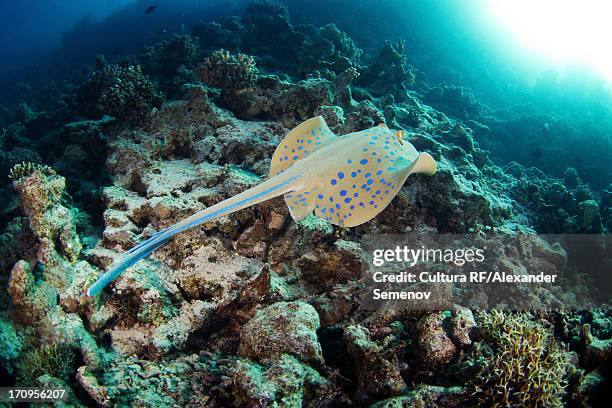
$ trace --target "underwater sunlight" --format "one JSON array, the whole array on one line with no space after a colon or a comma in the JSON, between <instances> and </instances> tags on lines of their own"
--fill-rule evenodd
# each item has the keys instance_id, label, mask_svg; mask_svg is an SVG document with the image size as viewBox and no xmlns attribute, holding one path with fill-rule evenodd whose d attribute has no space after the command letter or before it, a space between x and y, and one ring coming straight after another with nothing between
<instances>
[{"instance_id":1,"label":"underwater sunlight","mask_svg":"<svg viewBox=\"0 0 612 408\"><path fill-rule=\"evenodd\" d=\"M534 55L543 62L551 62L561 72L569 65L583 65L592 69L608 81L612 81L612 54L610 50L610 40L612 36L612 26L609 19L612 14L612 2L603 0L564 1L546 0L533 1L525 0L506 1L502 0L486 0L483 5L488 15L502 27L522 49Z\"/></svg>"}]
</instances>

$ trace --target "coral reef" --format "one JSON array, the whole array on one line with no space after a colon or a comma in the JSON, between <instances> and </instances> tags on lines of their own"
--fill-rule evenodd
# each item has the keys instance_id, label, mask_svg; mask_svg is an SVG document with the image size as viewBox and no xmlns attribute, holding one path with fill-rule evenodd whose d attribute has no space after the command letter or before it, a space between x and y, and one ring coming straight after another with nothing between
<instances>
[{"instance_id":1,"label":"coral reef","mask_svg":"<svg viewBox=\"0 0 612 408\"><path fill-rule=\"evenodd\" d=\"M11 322L7 320L4 315L0 320L0 345L2 345L0 356L0 362L4 370L6 370L6 374L12 374L16 370L21 371L18 360L20 359L24 350L24 342L23 336L19 333Z\"/></svg>"},{"instance_id":2,"label":"coral reef","mask_svg":"<svg viewBox=\"0 0 612 408\"><path fill-rule=\"evenodd\" d=\"M565 392L571 357L541 324L532 321L528 315L522 314L513 315L494 310L480 314L480 329L484 337L494 345L494 355L484 359L482 373L478 379L479 384L475 384L475 393L480 403L489 405L534 406L560 406ZM530 372L526 375L525 370Z\"/></svg>"},{"instance_id":3,"label":"coral reef","mask_svg":"<svg viewBox=\"0 0 612 408\"><path fill-rule=\"evenodd\" d=\"M442 84L432 88L423 96L423 101L453 116L466 120L472 119L477 121L482 113L483 109L482 105L478 102L471 90L464 87L448 84Z\"/></svg>"},{"instance_id":4,"label":"coral reef","mask_svg":"<svg viewBox=\"0 0 612 408\"><path fill-rule=\"evenodd\" d=\"M144 74L157 77L172 77L177 74L177 70L182 66L188 66L194 63L198 54L198 46L196 40L192 37L188 35L174 35L171 39L163 41L152 46L145 48L145 52L137 56L136 59L141 67Z\"/></svg>"},{"instance_id":5,"label":"coral reef","mask_svg":"<svg viewBox=\"0 0 612 408\"><path fill-rule=\"evenodd\" d=\"M291 25L285 4L274 1L265 1L249 4L243 18L234 16L224 18L215 22L201 22L194 26L192 34L200 39L200 47L204 50L214 51L223 48L233 51L241 51L247 54L258 56L258 64L273 72L283 75L290 74L300 76L319 76L329 79L351 67L357 66L362 53L351 37L341 30L334 24L328 24L322 27L305 24Z\"/></svg>"},{"instance_id":6,"label":"coral reef","mask_svg":"<svg viewBox=\"0 0 612 408\"><path fill-rule=\"evenodd\" d=\"M520 204L524 205L526 211L536 229L543 233L593 233L598 234L604 232L602 221L601 211L593 193L588 186L582 183L576 174L569 169L566 174L565 181L557 180L545 175L542 171L536 168L530 168L526 169L518 163L512 162L505 167L505 171L516 176L512 195Z\"/></svg>"},{"instance_id":7,"label":"coral reef","mask_svg":"<svg viewBox=\"0 0 612 408\"><path fill-rule=\"evenodd\" d=\"M370 65L369 64L359 78L357 84L363 86L367 86L374 96L379 96L392 95L395 101L399 103L406 101L408 87L414 83L415 77L410 66L408 65L405 53L405 41L401 40L395 43L390 41L386 41L383 47Z\"/></svg>"},{"instance_id":8,"label":"coral reef","mask_svg":"<svg viewBox=\"0 0 612 408\"><path fill-rule=\"evenodd\" d=\"M102 62L79 91L79 100L83 105L79 109L93 115L106 114L114 117L129 124L138 124L145 120L150 113L151 109L159 103L159 97L152 82L142 72L142 68L138 65L123 66Z\"/></svg>"},{"instance_id":9,"label":"coral reef","mask_svg":"<svg viewBox=\"0 0 612 408\"><path fill-rule=\"evenodd\" d=\"M55 378L60 379L67 380L75 370L73 366L74 362L74 356L72 352L68 347L53 343L43 345L37 349L25 352L20 358L16 364L16 368L19 374L16 380L16 384L22 386L35 386L38 378L44 375L48 375Z\"/></svg>"},{"instance_id":10,"label":"coral reef","mask_svg":"<svg viewBox=\"0 0 612 408\"><path fill-rule=\"evenodd\" d=\"M278 302L258 312L256 316L243 326L241 333L241 340L239 350L240 355L258 360L273 359L283 353L291 354L308 363L317 364L323 363L321 347L317 339L316 331L320 325L318 315L313 307L307 304L299 302L288 303L284 302Z\"/></svg>"},{"instance_id":11,"label":"coral reef","mask_svg":"<svg viewBox=\"0 0 612 408\"><path fill-rule=\"evenodd\" d=\"M257 71L253 57L243 54L231 55L229 51L225 50L217 50L209 57L204 59L198 70L199 76L203 83L212 87L219 88L231 92L253 87Z\"/></svg>"},{"instance_id":12,"label":"coral reef","mask_svg":"<svg viewBox=\"0 0 612 408\"><path fill-rule=\"evenodd\" d=\"M359 391L356 396L359 402L370 402L376 398L382 398L400 394L406 386L398 368L398 353L403 345L398 339L391 335L379 342L373 341L367 328L360 326L347 326L344 331L344 341L346 345L348 354L352 357L356 365Z\"/></svg>"},{"instance_id":13,"label":"coral reef","mask_svg":"<svg viewBox=\"0 0 612 408\"><path fill-rule=\"evenodd\" d=\"M548 311L604 291L593 280L607 275L610 263L603 244L581 247L593 261L587 273L574 265L577 253L540 237L538 233L604 234L612 229L612 187L595 188L577 164L556 175L514 161L501 166L496 155L502 148L487 138L510 128L511 120L491 119L489 109L465 86L446 83L430 86L413 67L406 42L379 41L365 53L349 35L334 24L318 26L293 22L284 3L260 0L248 6L243 17L230 16L196 24L191 35L175 35L122 60L98 58L91 76L72 81L60 107L45 111L34 104L18 104L0 115L0 169L3 173L0 248L0 326L0 375L12 384L65 385L76 404L108 406L364 406L383 407L499 405L526 406L596 406L608 382L612 331L610 309ZM354 229L339 228L313 216L294 223L281 197L212 221L185 232L130 269L96 297L87 297L84 290L129 248L182 219L256 185L266 176L275 147L296 123L321 114L335 133L344 134L383 124L405 131L405 139L437 160L439 172L431 179L414 175L380 216ZM367 274L365 239L369 234L471 234L472 243L484 246L499 255L488 268L522 275L533 270L559 273L560 287L540 290L526 299L523 286L504 286L505 295L516 300L509 308L537 307L541 312L477 311L452 303L431 311L387 306L374 310L364 307L362 278ZM483 289L475 295L486 304L495 294Z\"/></svg>"}]
</instances>

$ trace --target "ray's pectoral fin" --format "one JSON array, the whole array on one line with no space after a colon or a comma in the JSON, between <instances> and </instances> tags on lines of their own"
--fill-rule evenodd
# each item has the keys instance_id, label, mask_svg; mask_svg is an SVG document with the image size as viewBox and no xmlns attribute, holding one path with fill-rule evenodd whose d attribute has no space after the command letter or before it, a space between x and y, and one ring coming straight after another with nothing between
<instances>
[{"instance_id":1,"label":"ray's pectoral fin","mask_svg":"<svg viewBox=\"0 0 612 408\"><path fill-rule=\"evenodd\" d=\"M436 170L436 161L427 153L420 153L413 162L407 161L404 167L402 159L398 159L393 166L379 166L377 161L371 160L363 160L343 169L323 182L315 195L315 214L334 224L346 227L352 227L365 223L373 218L389 205L393 198L397 195L408 176L412 173L434 174Z\"/></svg>"},{"instance_id":2,"label":"ray's pectoral fin","mask_svg":"<svg viewBox=\"0 0 612 408\"><path fill-rule=\"evenodd\" d=\"M306 157L338 137L330 130L322 116L317 116L303 122L294 128L280 143L275 151L271 161L269 176L271 177L279 174L290 167L296 162Z\"/></svg>"},{"instance_id":3,"label":"ray's pectoral fin","mask_svg":"<svg viewBox=\"0 0 612 408\"><path fill-rule=\"evenodd\" d=\"M285 194L284 198L289 210L292 219L297 222L302 220L312 213L315 207L316 193L316 188L312 187L305 187L290 193Z\"/></svg>"},{"instance_id":4,"label":"ray's pectoral fin","mask_svg":"<svg viewBox=\"0 0 612 408\"><path fill-rule=\"evenodd\" d=\"M411 166L411 168L408 174L417 173L421 173L429 175L434 175L437 170L437 165L435 161L432 156L428 153L420 153L418 157Z\"/></svg>"}]
</instances>

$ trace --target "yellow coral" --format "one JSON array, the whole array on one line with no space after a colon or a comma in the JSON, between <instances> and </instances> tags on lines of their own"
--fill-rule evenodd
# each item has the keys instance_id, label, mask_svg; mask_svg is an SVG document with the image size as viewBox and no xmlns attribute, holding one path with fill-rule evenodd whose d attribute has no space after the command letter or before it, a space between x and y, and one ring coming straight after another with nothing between
<instances>
[{"instance_id":1,"label":"yellow coral","mask_svg":"<svg viewBox=\"0 0 612 408\"><path fill-rule=\"evenodd\" d=\"M9 179L16 181L22 178L29 176L36 171L39 171L46 175L55 175L56 173L50 166L44 165L36 163L28 162L23 162L17 164L10 169L9 174Z\"/></svg>"},{"instance_id":2,"label":"yellow coral","mask_svg":"<svg viewBox=\"0 0 612 408\"><path fill-rule=\"evenodd\" d=\"M570 364L569 355L541 324L533 321L531 315L524 313L506 313L496 310L479 314L480 326L485 339L491 341L495 349L495 355L486 359L484 367L479 376L477 383L473 384L474 394L482 404L489 406L537 407L551 407L562 406L562 399L567 385L566 374Z\"/></svg>"},{"instance_id":3,"label":"yellow coral","mask_svg":"<svg viewBox=\"0 0 612 408\"><path fill-rule=\"evenodd\" d=\"M245 54L232 55L229 51L222 49L216 51L209 57L204 59L198 70L200 78L205 84L216 88L220 88L228 90L234 90L252 87L256 77L257 70L254 58Z\"/></svg>"},{"instance_id":4,"label":"yellow coral","mask_svg":"<svg viewBox=\"0 0 612 408\"><path fill-rule=\"evenodd\" d=\"M73 351L65 346L54 343L41 346L25 353L19 360L17 364L18 375L17 376L17 385L24 386L35 386L37 378L45 374L61 379L66 378L74 368L73 364L75 357Z\"/></svg>"}]
</instances>

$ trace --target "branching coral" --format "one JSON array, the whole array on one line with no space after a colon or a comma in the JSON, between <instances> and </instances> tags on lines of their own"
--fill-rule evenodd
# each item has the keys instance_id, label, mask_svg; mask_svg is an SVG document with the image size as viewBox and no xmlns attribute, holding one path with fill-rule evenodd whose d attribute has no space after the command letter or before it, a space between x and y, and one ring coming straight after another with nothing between
<instances>
[{"instance_id":1,"label":"branching coral","mask_svg":"<svg viewBox=\"0 0 612 408\"><path fill-rule=\"evenodd\" d=\"M565 352L563 348L541 324L534 321L530 315L522 313L511 314L496 310L481 313L479 317L481 330L485 340L493 343L494 355L485 359L485 364L474 387L474 394L482 404L489 406L539 407L561 406L567 383L567 371L570 365L569 353Z\"/></svg>"},{"instance_id":2,"label":"branching coral","mask_svg":"<svg viewBox=\"0 0 612 408\"><path fill-rule=\"evenodd\" d=\"M25 177L29 177L33 172L38 171L45 175L56 175L56 172L51 167L37 163L27 162L23 162L15 165L10 169L8 177L12 180L16 182Z\"/></svg>"},{"instance_id":3,"label":"branching coral","mask_svg":"<svg viewBox=\"0 0 612 408\"><path fill-rule=\"evenodd\" d=\"M256 78L257 70L253 57L241 53L234 55L228 51L222 49L214 52L211 56L204 59L198 70L199 76L203 83L211 87L220 88L225 91L233 91L252 87Z\"/></svg>"},{"instance_id":4,"label":"branching coral","mask_svg":"<svg viewBox=\"0 0 612 408\"><path fill-rule=\"evenodd\" d=\"M128 123L133 124L141 123L148 115L151 109L159 104L160 97L156 92L152 82L143 74L140 66L126 66L101 64L88 81L81 88L79 94L79 102L83 104L83 110L98 114L108 114Z\"/></svg>"},{"instance_id":5,"label":"branching coral","mask_svg":"<svg viewBox=\"0 0 612 408\"><path fill-rule=\"evenodd\" d=\"M156 99L152 83L147 77L143 75L140 66L118 67L116 79L113 84L104 91L101 96L99 102L102 111L111 115L125 120L129 122L138 122L144 119L154 104Z\"/></svg>"},{"instance_id":6,"label":"branching coral","mask_svg":"<svg viewBox=\"0 0 612 408\"><path fill-rule=\"evenodd\" d=\"M108 298L107 302L115 311L115 319L119 327L129 327L133 325L137 322L140 305L140 300L138 295L123 296L114 294Z\"/></svg>"},{"instance_id":7,"label":"branching coral","mask_svg":"<svg viewBox=\"0 0 612 408\"><path fill-rule=\"evenodd\" d=\"M180 66L192 63L196 58L198 47L196 40L191 35L174 35L171 39L163 41L145 49L144 53L138 56L138 60L142 66L143 71L149 74L153 75L172 76Z\"/></svg>"},{"instance_id":8,"label":"branching coral","mask_svg":"<svg viewBox=\"0 0 612 408\"><path fill-rule=\"evenodd\" d=\"M41 163L42 159L40 155L35 151L28 148L20 147L15 147L5 152L0 150L0 173L5 174L8 172L16 165L24 162Z\"/></svg>"},{"instance_id":9,"label":"branching coral","mask_svg":"<svg viewBox=\"0 0 612 408\"><path fill-rule=\"evenodd\" d=\"M67 379L75 370L74 365L75 355L71 348L55 343L40 346L23 354L17 363L17 375L16 384L23 386L35 386L37 378L46 374L59 379Z\"/></svg>"}]
</instances>

